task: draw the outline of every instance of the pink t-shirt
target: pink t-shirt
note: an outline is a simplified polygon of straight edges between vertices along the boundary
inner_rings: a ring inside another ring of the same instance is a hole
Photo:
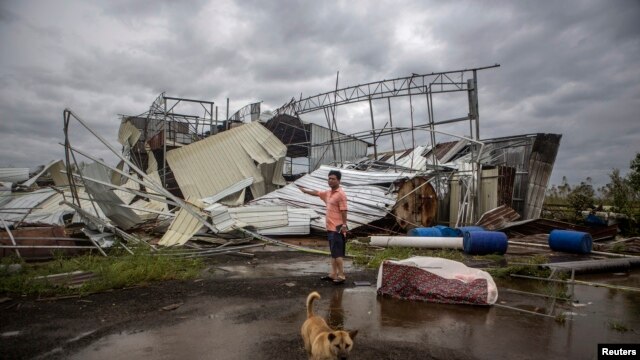
[[[327,231],[336,231],[337,225],[343,224],[341,211],[347,211],[347,198],[341,186],[340,188],[339,186],[337,190],[318,191],[318,195],[325,203],[327,208],[326,213],[326,227]]]

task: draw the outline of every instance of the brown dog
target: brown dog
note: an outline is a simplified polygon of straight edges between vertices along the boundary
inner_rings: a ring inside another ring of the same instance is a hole
[[[356,330],[347,332],[340,330],[334,331],[328,326],[324,319],[313,314],[313,301],[321,296],[315,291],[308,295],[306,302],[307,314],[307,319],[302,326],[301,333],[309,358],[315,360],[326,360],[347,359],[353,347],[353,340],[359,331]]]

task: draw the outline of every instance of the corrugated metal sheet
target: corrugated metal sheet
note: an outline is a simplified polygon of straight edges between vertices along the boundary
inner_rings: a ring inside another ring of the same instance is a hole
[[[46,165],[42,170],[32,177],[26,181],[21,184],[22,186],[29,187],[33,185],[39,177],[40,177],[52,166],[56,163],[62,161],[60,160],[56,160],[58,161],[53,161]]]
[[[61,160],[51,166],[49,171],[53,181],[56,186],[68,186],[69,184],[67,174],[62,172],[66,171],[64,162]]]
[[[526,202],[524,211],[523,218],[537,218],[540,216],[547,186],[552,172],[560,141],[561,136],[553,134],[538,134],[533,145],[528,163],[529,180],[528,182]]]
[[[67,188],[63,194],[57,193],[38,205],[28,217],[25,221],[29,221],[30,224],[35,224],[39,216],[39,224],[62,225],[62,217],[66,214],[75,213],[75,210],[64,204],[59,204],[66,198],[69,202],[73,198],[70,192]],[[104,220],[108,220],[98,205],[94,208],[88,194],[86,194],[83,187],[77,187],[77,192],[80,199],[80,207],[92,215]],[[75,214],[72,220],[72,223],[82,223],[82,219],[79,215]]]
[[[323,165],[311,174],[313,178],[323,183],[325,189],[328,189],[327,181],[328,175],[331,170],[338,170],[342,173],[341,185],[379,185],[383,184],[386,185],[403,178],[411,178],[416,175],[412,173],[394,173],[370,171],[365,171],[346,169],[342,169]]]
[[[5,204],[11,201],[12,200],[11,193],[12,183],[8,182],[0,182],[0,208]]]
[[[253,177],[254,181],[250,188],[252,193],[256,197],[261,196],[277,185],[285,185],[281,170],[285,159],[286,148],[274,135],[258,123],[254,122],[210,137],[182,148],[170,151],[167,155],[167,160],[185,197],[191,197],[201,199],[211,196],[249,177]],[[226,204],[242,204],[244,197],[239,196],[229,200]]]
[[[298,209],[287,207],[288,225],[286,226],[259,230],[258,233],[265,235],[305,235],[310,233],[310,227],[311,219],[318,216],[314,210],[308,209]]]
[[[26,220],[26,217],[34,211],[37,207],[48,199],[57,193],[51,189],[41,189],[28,193],[20,193],[12,194],[12,200],[7,203],[0,208],[0,217],[8,224],[14,224]],[[32,219],[34,221],[39,221],[35,215]],[[0,223],[0,227],[4,228],[1,222]],[[46,218],[41,220],[46,222]]]
[[[387,188],[378,186],[361,184],[387,183],[397,179],[401,175],[390,173],[368,172],[340,169],[343,175],[341,183],[347,197],[349,210],[348,215],[348,225],[350,230],[377,220],[387,215],[388,211],[395,202],[396,198],[394,194],[387,194]],[[299,179],[294,183],[252,201],[251,204],[266,205],[287,205],[293,208],[304,208],[314,210],[318,216],[310,221],[313,228],[325,231],[325,205],[320,198],[302,193],[296,185],[315,190],[328,190],[327,177],[330,167],[322,166],[321,168]]]
[[[142,221],[133,210],[127,208],[121,207],[123,203],[121,199],[113,193],[112,188],[87,180],[85,183],[85,190],[90,194],[97,204],[102,210],[106,216],[124,230],[128,229],[142,222]],[[110,169],[98,163],[92,163],[85,166],[82,170],[82,174],[88,178],[102,181],[108,183],[111,181]]]
[[[213,204],[208,210],[212,223],[218,231],[223,232],[230,230],[235,225],[235,221],[230,215],[227,207],[223,205],[219,204]]]
[[[119,143],[125,146],[132,147],[136,144],[136,142],[140,139],[141,133],[129,120],[125,122],[121,123],[118,134],[118,139]]]
[[[90,200],[89,196],[85,191],[84,187],[76,187],[77,193],[80,199],[80,207],[85,211],[91,215],[95,216],[102,220],[109,221],[109,220],[104,213],[100,207],[95,204],[92,200]],[[58,194],[58,196],[50,198],[47,202],[52,204],[46,206],[47,209],[50,205],[53,208],[59,204],[63,199],[62,195]],[[82,216],[76,213],[72,219],[72,223],[83,223]],[[71,202],[73,197],[68,189],[64,191],[64,198]],[[64,207],[73,210],[70,208],[63,204]]]
[[[134,199],[136,195],[131,192],[129,192],[124,190],[112,189],[113,193],[121,199],[124,204],[130,204],[133,199]],[[138,183],[133,180],[129,178],[126,179],[128,179],[126,183],[122,185],[122,187],[134,190],[140,190],[140,187]]]
[[[395,163],[397,166],[401,166],[407,168],[417,170],[424,170],[428,159],[421,155],[428,147],[426,146],[418,146],[413,150],[406,154],[399,154],[397,153],[385,161],[390,164],[394,164],[394,157],[396,158]]]
[[[343,134],[315,124],[310,124],[311,132],[310,146],[311,144],[310,167],[311,171],[315,170],[321,165],[326,164],[350,162],[366,157],[368,146],[366,142],[353,138],[349,139]],[[333,147],[331,144],[332,138],[332,134],[337,155],[333,153]],[[343,138],[340,140],[336,139]]]
[[[520,215],[507,205],[502,205],[491,210],[486,212],[481,216],[476,225],[481,226],[488,230],[497,230],[502,228],[507,224],[516,220],[520,218]]]
[[[166,211],[165,207],[160,207],[156,206],[163,203],[155,201],[147,201],[143,199],[139,199],[130,205],[124,206],[130,208],[142,219],[146,221],[157,218],[161,215],[163,218],[170,217],[175,217],[175,215]]]
[[[67,188],[63,195],[51,189],[41,189],[28,193],[15,193],[8,196],[10,200],[7,204],[0,206],[0,217],[11,224],[17,223],[33,225],[64,225],[63,216],[70,214],[74,214],[75,210],[64,204],[60,204],[65,198],[70,202],[72,197],[70,192]],[[107,219],[100,207],[96,206],[98,212],[97,215],[88,196],[84,191],[84,187],[78,187],[77,191],[80,198],[80,206],[89,213],[102,219]],[[72,218],[72,223],[82,223],[81,217],[77,214]]]
[[[254,179],[251,176],[250,178],[244,179],[228,188],[213,196],[205,198],[206,199],[201,199],[203,203],[208,204],[212,204],[216,203],[222,199],[243,190],[252,184]]]
[[[166,232],[158,243],[159,245],[166,246],[182,245],[195,235],[195,233],[203,227],[203,224],[189,212],[184,209],[180,209],[176,215],[176,216]],[[194,203],[192,199],[187,199],[187,206],[191,206],[192,209],[200,214],[200,215],[205,216],[205,214],[201,212],[199,208],[203,204],[198,204],[198,200],[194,201],[197,206],[188,205]]]
[[[25,181],[29,179],[29,168],[0,168],[0,181],[7,182],[15,183],[19,183]]]
[[[284,227],[288,225],[288,219],[287,206],[281,205],[268,206],[252,205],[235,208],[229,208],[229,212],[231,216],[236,222],[248,225],[253,227],[257,230],[281,227]]]
[[[511,207],[526,219],[539,217],[545,192],[562,136],[558,134],[541,134],[530,134],[483,140],[485,147],[480,161],[487,165],[512,167],[516,170]],[[471,161],[471,154],[466,154],[454,160],[458,168],[462,163]],[[462,148],[460,152],[466,150]]]

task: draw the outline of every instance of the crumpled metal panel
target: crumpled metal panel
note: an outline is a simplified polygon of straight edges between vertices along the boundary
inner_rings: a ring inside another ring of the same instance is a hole
[[[368,184],[386,184],[408,175],[390,173],[372,172],[354,170],[336,169],[341,171],[342,177],[341,185],[347,195],[348,207],[348,228],[353,229],[382,218],[388,214],[388,210],[395,204],[396,196],[387,192],[387,188]],[[318,216],[311,220],[311,227],[320,230],[326,230],[325,219],[326,206],[319,197],[308,195],[299,190],[296,185],[313,190],[323,191],[329,189],[327,182],[328,172],[333,168],[323,165],[321,168],[295,181],[295,185],[291,184],[254,200],[250,204],[265,205],[287,205],[293,208],[305,208],[314,210]]]
[[[126,230],[144,221],[131,209],[120,206],[125,203],[114,193],[110,187],[87,180],[85,182],[85,189],[92,197],[107,217],[121,228]],[[91,163],[82,169],[83,176],[93,179],[108,183],[111,181],[111,175],[108,168],[98,163]]]
[[[158,243],[159,245],[166,246],[182,245],[195,235],[195,233],[203,227],[202,222],[185,209],[181,209],[177,212],[176,216],[166,232]],[[200,214],[204,217],[206,215],[201,212],[198,206],[191,205],[192,201],[187,198],[187,203],[192,209]]]
[[[11,195],[12,200],[0,207],[0,217],[8,224],[13,224],[25,220],[28,215],[32,213],[34,209],[51,197],[57,194],[53,189],[41,189],[28,193],[15,193]],[[47,221],[49,214],[40,219],[38,221]],[[38,220],[35,216],[32,220],[34,221]],[[0,227],[4,228],[1,222],[0,223]],[[51,224],[46,222],[42,223]]]
[[[118,134],[118,139],[119,143],[130,148],[134,146],[141,136],[141,132],[129,121],[125,121],[127,122],[121,123]]]
[[[305,235],[310,233],[310,227],[311,219],[318,217],[317,213],[311,209],[300,209],[289,207],[287,207],[288,224],[285,226],[258,230],[258,233],[264,235]]]
[[[201,199],[214,195],[247,178],[253,177],[254,181],[250,187],[252,194],[256,197],[263,195],[274,185],[285,185],[281,170],[285,159],[286,147],[270,132],[259,123],[255,122],[229,130],[167,153],[167,160],[175,176],[177,182],[184,196]],[[244,198],[243,194],[235,197],[229,197],[224,203],[230,205],[238,205],[243,203]]]
[[[253,205],[234,208],[230,208],[229,212],[232,218],[238,222],[255,228],[258,230],[287,226],[289,222],[288,216],[287,207],[283,205],[277,206],[264,206]]]
[[[27,187],[31,187],[37,180],[40,177],[54,165],[58,163],[62,162],[62,160],[56,160],[58,161],[53,161],[48,164],[38,173],[20,185]]]
[[[8,182],[17,183],[25,181],[29,179],[29,168],[0,168],[0,181],[4,182]]]

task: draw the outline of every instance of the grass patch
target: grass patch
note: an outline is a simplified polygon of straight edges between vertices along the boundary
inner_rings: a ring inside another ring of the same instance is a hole
[[[617,243],[612,247],[611,252],[616,253],[622,253],[626,251],[626,245],[623,243]]]
[[[615,321],[610,321],[609,324],[609,328],[612,330],[620,332],[627,332],[631,330],[625,324]]]
[[[371,247],[365,244],[359,243],[347,242],[347,254],[353,257],[353,262],[357,265],[373,269],[377,269],[384,260],[401,260],[415,256],[425,256],[443,258],[459,261],[463,261],[465,257],[461,251],[449,249],[424,249],[404,247],[390,247],[382,249]]]
[[[547,263],[549,258],[541,255],[536,255],[532,257],[524,258],[520,261],[522,265],[518,264],[500,268],[491,268],[486,270],[495,278],[509,278],[511,274],[518,274],[546,278],[551,274],[551,270],[547,269],[542,269],[535,265]],[[558,273],[556,278],[563,278],[564,274]]]
[[[66,295],[85,294],[113,289],[145,284],[157,281],[195,278],[204,266],[202,259],[184,259],[167,256],[155,256],[151,254],[148,248],[133,248],[133,255],[118,249],[111,250],[108,257],[97,255],[89,255],[67,258],[59,254],[55,256],[54,260],[43,263],[26,263],[19,259],[10,259],[2,262],[6,265],[12,260],[22,265],[22,270],[16,273],[10,273],[7,266],[0,268],[0,293],[7,293],[37,295]],[[69,272],[82,271],[95,273],[96,277],[76,288],[70,288],[52,283],[46,279],[35,279],[39,277]]]

